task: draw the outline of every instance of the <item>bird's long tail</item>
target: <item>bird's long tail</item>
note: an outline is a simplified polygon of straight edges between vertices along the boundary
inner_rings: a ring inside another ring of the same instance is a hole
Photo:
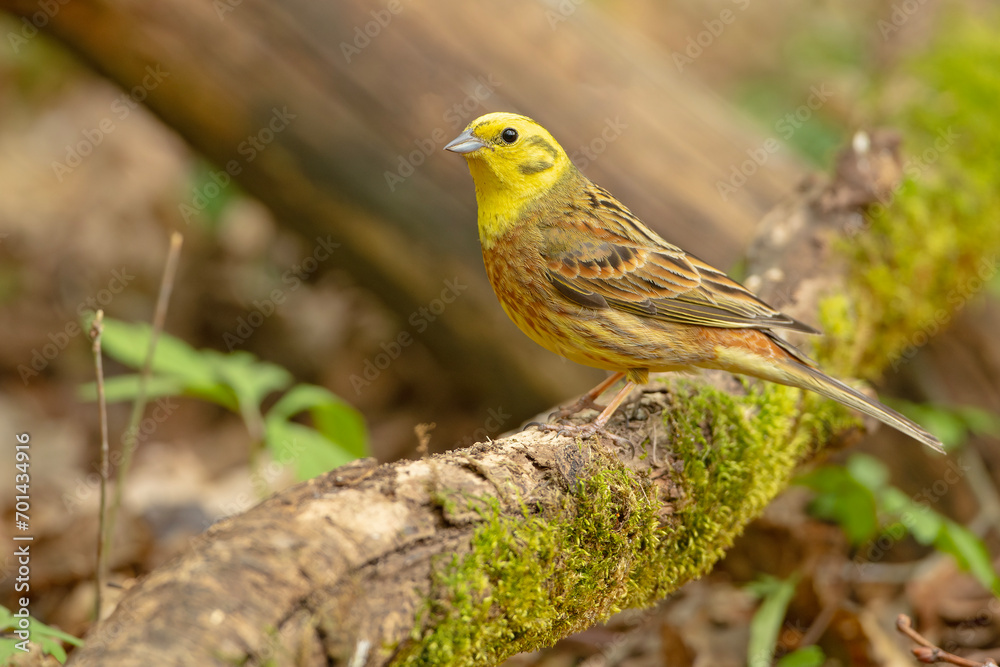
[[[868,397],[844,383],[827,375],[812,367],[793,361],[787,363],[798,367],[796,377],[802,379],[801,383],[786,382],[802,389],[810,390],[866,414],[899,431],[906,434],[941,453],[945,451],[940,440],[911,420],[877,401]]]
[[[766,359],[752,355],[740,354],[727,359],[728,355],[723,351],[719,359],[724,369],[749,375],[814,392],[862,412],[942,453],[945,451],[940,440],[911,420],[842,382],[827,375],[810,365],[804,356],[784,341],[768,335],[788,356],[783,359]]]

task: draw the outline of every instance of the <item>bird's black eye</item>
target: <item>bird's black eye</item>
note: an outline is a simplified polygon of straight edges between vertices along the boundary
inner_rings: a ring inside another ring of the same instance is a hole
[[[507,128],[502,131],[501,136],[502,141],[507,144],[513,144],[518,138],[518,132],[513,128]]]

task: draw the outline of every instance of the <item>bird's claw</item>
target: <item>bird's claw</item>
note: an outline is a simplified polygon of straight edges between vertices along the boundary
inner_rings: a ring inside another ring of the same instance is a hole
[[[524,427],[532,426],[536,426],[539,431],[555,432],[558,435],[566,437],[579,437],[584,441],[596,435],[601,434],[622,445],[627,445],[634,450],[634,445],[629,439],[610,432],[603,428],[592,423],[579,425],[567,424],[559,424],[531,422]]]
[[[525,424],[522,430],[526,430],[530,427],[534,426],[538,431],[545,432],[556,432],[560,435],[566,435],[566,429],[571,427],[571,425],[563,424],[544,423],[537,421],[532,421]]]
[[[526,430],[530,427],[534,426],[538,431],[545,432],[554,432],[562,436],[572,436],[579,435],[585,439],[596,433],[596,429],[591,429],[592,425],[575,426],[575,425],[563,423],[545,423],[536,421],[532,421],[525,424],[522,430]]]
[[[531,421],[524,424],[521,430],[526,431],[533,426],[537,427],[540,431],[549,430],[549,424],[537,421]]]
[[[601,412],[607,407],[599,404],[592,398],[585,395],[572,404],[558,409],[550,414],[548,419],[557,421],[566,419],[579,413],[587,409],[592,409]]]
[[[555,432],[558,436],[571,437],[579,437],[584,441],[600,433],[609,438],[620,445],[630,447],[635,456],[635,444],[629,439],[610,432],[604,428],[592,423],[579,425],[560,423],[546,423],[534,421],[525,424],[522,431],[534,426],[541,432]]]

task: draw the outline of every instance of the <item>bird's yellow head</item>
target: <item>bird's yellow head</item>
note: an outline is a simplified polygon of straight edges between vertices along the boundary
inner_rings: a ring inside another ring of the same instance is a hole
[[[487,245],[518,222],[525,207],[546,194],[569,173],[576,171],[565,152],[548,131],[529,118],[511,113],[490,113],[476,119],[457,137],[443,148],[461,154],[466,158],[475,184],[479,214],[479,228],[482,242]]]

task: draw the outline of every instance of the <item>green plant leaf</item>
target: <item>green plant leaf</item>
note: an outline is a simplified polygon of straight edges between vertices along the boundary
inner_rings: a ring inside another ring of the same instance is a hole
[[[340,448],[358,458],[368,455],[368,432],[363,418],[357,410],[328,390],[319,386],[307,384],[300,384],[289,390],[268,412],[267,419],[289,419],[300,412],[308,411],[317,431]]]
[[[763,599],[754,616],[750,625],[750,637],[748,645],[748,666],[753,667],[769,667],[773,659],[778,638],[787,610],[788,605],[794,594],[799,578],[797,573],[785,580],[780,580],[765,574],[745,587]]]
[[[878,504],[885,513],[899,518],[901,522],[919,543],[926,545],[932,544],[936,540],[944,520],[942,516],[925,505],[916,503],[907,495],[896,487],[888,487],[881,492],[878,499]]]
[[[846,468],[851,477],[875,493],[884,488],[888,483],[890,477],[888,468],[879,460],[869,455],[857,453],[850,456],[846,463]]]
[[[220,353],[213,350],[203,350],[203,355],[206,363],[214,372],[215,377],[232,389],[242,409],[252,408],[259,411],[260,404],[270,393],[287,387],[293,380],[292,375],[285,369],[275,364],[261,361],[248,352],[238,351],[227,354]]]
[[[105,399],[111,403],[133,400],[137,394],[140,376],[136,374],[131,374],[104,379]],[[165,396],[179,395],[183,393],[185,386],[182,380],[173,377],[151,376],[147,382],[147,395],[150,399]],[[79,386],[78,391],[78,396],[81,400],[92,401],[97,400],[97,387],[96,382],[90,382]]]
[[[340,400],[335,394],[320,386],[309,384],[300,384],[293,387],[282,396],[268,411],[268,418],[282,419],[287,420],[299,413],[320,405],[332,402],[339,402]]]
[[[183,341],[168,334],[161,333],[152,361],[151,368],[154,374],[150,378],[147,385],[148,396],[185,395],[199,398],[213,402],[234,411],[238,409],[235,393],[219,381],[218,373],[206,356],[209,351],[196,350]],[[102,337],[102,348],[109,356],[138,370],[145,361],[151,334],[151,326],[143,323],[127,323],[112,319],[105,319]],[[105,393],[109,402],[132,400],[138,395],[139,375],[129,375],[105,379]],[[96,383],[87,383],[79,389],[84,400],[96,400]]]
[[[356,459],[355,455],[341,448],[314,429],[303,425],[278,419],[265,421],[266,433],[266,444],[277,462],[283,465],[294,465],[297,479],[302,480],[309,479]]]
[[[956,410],[968,428],[974,433],[981,435],[1000,436],[1000,416],[986,410],[972,406],[964,406],[956,409]]]
[[[29,629],[31,641],[41,647],[43,653],[51,655],[61,664],[66,662],[67,656],[62,644],[69,643],[78,646],[82,646],[84,642],[79,638],[44,624],[33,617],[29,617]],[[10,658],[18,654],[24,654],[15,645],[21,641],[16,637],[8,638],[4,637],[0,639],[0,664],[7,664]],[[18,619],[6,607],[0,606],[0,631],[5,632],[18,628]]]
[[[368,438],[363,418],[354,408],[326,389],[315,385],[298,385],[279,398],[265,419],[261,414],[262,403],[272,393],[288,387],[294,379],[285,368],[261,360],[244,350],[226,354],[210,349],[196,350],[182,341],[162,333],[151,365],[155,372],[147,384],[148,396],[186,395],[214,402],[241,415],[251,433],[257,435],[261,426],[265,443],[279,462],[294,463],[299,479],[309,478],[367,454]],[[128,365],[138,368],[144,362],[151,333],[149,325],[106,320],[103,339],[109,355]],[[139,375],[127,375],[105,381],[105,391],[110,401],[133,399],[138,392]],[[288,421],[295,415],[305,411],[309,413],[315,429]],[[91,383],[81,388],[83,395],[96,399],[96,385]]]
[[[367,456],[368,452],[368,434],[364,419],[358,411],[340,399],[336,402],[314,407],[310,412],[317,430],[328,439],[338,444],[341,448],[359,458]]]
[[[824,653],[820,647],[813,645],[798,649],[795,651],[784,656],[776,663],[776,667],[819,667],[824,664],[826,657]]]
[[[810,513],[820,518],[838,523],[843,527],[851,543],[855,545],[861,544],[875,536],[879,527],[876,500],[870,488],[856,480],[845,467],[838,466],[824,466],[797,478],[794,482],[814,490],[817,494],[809,506]]]
[[[151,366],[153,371],[165,376],[183,379],[187,385],[211,385],[216,379],[211,369],[206,366],[202,354],[180,339],[161,331]],[[102,338],[102,348],[109,355],[124,364],[140,370],[145,362],[151,335],[151,325],[144,323],[128,323],[108,318],[104,322]]]
[[[942,524],[942,528],[934,544],[938,550],[953,556],[962,570],[970,572],[984,587],[991,591],[994,596],[1000,598],[1000,579],[993,567],[991,557],[988,550],[983,541],[965,527],[945,518]]]
[[[878,504],[881,510],[896,517],[906,511],[912,511],[915,505],[909,496],[899,489],[895,487],[888,487],[880,492],[878,498]]]
[[[147,382],[147,399],[153,399],[163,396],[187,396],[218,404],[234,412],[238,411],[237,398],[232,389],[220,383],[205,385],[187,385],[183,379],[161,376],[151,376]],[[106,400],[110,403],[133,400],[137,396],[139,383],[139,374],[131,374],[105,379],[105,390]],[[77,393],[81,400],[95,401],[97,397],[96,392],[96,382],[92,382],[81,385]]]
[[[1000,436],[1000,416],[986,410],[972,406],[949,407],[930,403],[913,403],[895,399],[892,404],[904,414],[918,421],[941,439],[950,450],[964,442],[970,432],[981,435]]]

